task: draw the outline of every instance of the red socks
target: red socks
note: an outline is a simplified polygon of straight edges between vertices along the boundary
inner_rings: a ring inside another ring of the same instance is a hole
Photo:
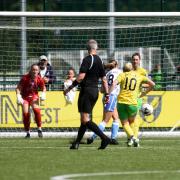
[[[25,131],[29,131],[30,129],[30,113],[29,112],[27,113],[23,113],[23,119],[24,127]]]
[[[40,108],[34,108],[33,111],[34,111],[35,119],[37,126],[39,129],[41,126],[41,122],[42,124],[41,119],[41,115]]]

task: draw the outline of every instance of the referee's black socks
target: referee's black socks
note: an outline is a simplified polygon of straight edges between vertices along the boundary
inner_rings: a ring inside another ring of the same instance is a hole
[[[87,128],[94,132],[96,134],[102,139],[106,139],[107,137],[99,128],[93,121],[88,121],[86,124]]]
[[[81,123],[81,126],[79,128],[77,137],[76,142],[79,143],[80,143],[85,133],[87,128],[86,125],[85,125]]]

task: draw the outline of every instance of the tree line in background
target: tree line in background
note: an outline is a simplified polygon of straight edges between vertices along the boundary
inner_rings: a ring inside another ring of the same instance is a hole
[[[99,0],[97,1],[91,0],[42,0],[26,0],[26,3],[27,11],[101,11],[108,11],[109,4],[109,0]],[[150,12],[163,11],[180,11],[180,1],[178,0],[114,0],[115,10],[117,12],[144,11],[144,12],[148,11]],[[20,11],[21,9],[21,0],[0,0],[0,11]]]

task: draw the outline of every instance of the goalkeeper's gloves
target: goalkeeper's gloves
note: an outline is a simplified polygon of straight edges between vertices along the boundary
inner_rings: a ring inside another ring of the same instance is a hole
[[[46,100],[46,93],[44,92],[42,92],[41,96],[40,94],[40,98],[42,101]]]
[[[106,104],[109,103],[110,97],[109,93],[105,93],[104,100],[105,105]]]
[[[24,102],[23,98],[22,98],[21,94],[17,94],[17,103],[22,105]]]

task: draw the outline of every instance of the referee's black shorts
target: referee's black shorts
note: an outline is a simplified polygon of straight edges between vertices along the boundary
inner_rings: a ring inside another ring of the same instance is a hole
[[[81,114],[81,112],[88,113],[90,113],[88,114],[92,113],[93,108],[98,98],[98,88],[92,87],[82,87],[80,91],[80,92],[78,100],[78,110]]]

